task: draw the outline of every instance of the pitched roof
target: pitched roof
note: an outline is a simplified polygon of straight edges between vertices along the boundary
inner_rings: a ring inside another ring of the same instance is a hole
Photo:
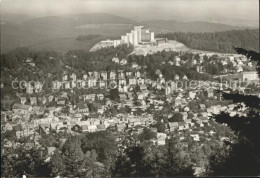
[[[24,105],[17,103],[15,103],[12,108],[14,109],[18,109],[29,110],[29,108],[32,106],[28,105]]]
[[[173,127],[178,127],[179,125],[179,123],[177,122],[170,122],[168,123],[170,128]]]

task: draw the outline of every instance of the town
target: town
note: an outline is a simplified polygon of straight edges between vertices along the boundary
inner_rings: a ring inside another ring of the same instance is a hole
[[[61,80],[53,80],[49,93],[43,90],[45,84],[38,81],[22,82],[18,80],[13,81],[12,85],[15,90],[22,86],[24,92],[17,93],[20,101],[16,101],[6,98],[1,101],[2,106],[1,119],[2,135],[6,135],[2,143],[2,152],[4,153],[6,149],[19,147],[23,143],[25,148],[42,147],[41,141],[46,135],[64,133],[74,135],[79,135],[83,133],[91,133],[106,130],[113,133],[119,146],[126,146],[123,137],[130,134],[129,144],[140,144],[140,139],[133,139],[135,135],[140,135],[144,130],[148,129],[156,135],[149,140],[155,145],[165,145],[166,139],[176,132],[179,137],[179,144],[188,148],[187,138],[198,143],[217,139],[214,135],[218,134],[219,143],[229,138],[224,134],[218,133],[216,124],[210,119],[212,115],[222,112],[229,112],[231,116],[238,113],[233,111],[236,105],[224,100],[218,90],[229,92],[239,91],[245,93],[249,90],[252,95],[255,91],[246,84],[248,83],[257,85],[259,80],[256,70],[247,71],[254,66],[245,57],[237,55],[225,55],[221,56],[215,56],[216,60],[207,62],[216,65],[230,66],[225,68],[211,80],[190,80],[187,75],[180,76],[175,74],[173,80],[167,80],[159,68],[155,71],[156,79],[149,78],[146,71],[147,65],[140,65],[136,62],[131,62],[126,58],[119,59],[116,55],[110,59],[110,63],[121,66],[121,69],[106,71],[87,71],[80,77],[73,72],[63,71]],[[173,59],[161,62],[161,65],[177,66],[178,67],[191,65],[199,73],[203,74],[208,72],[205,64],[210,57],[205,54],[192,54],[190,59],[181,60],[183,54],[179,53]],[[242,86],[225,85],[218,79],[223,78],[235,81],[242,81]],[[23,65],[32,68],[36,67],[35,63],[30,57],[23,61]],[[56,148],[49,145],[47,153],[46,162],[50,159]],[[196,163],[195,168],[202,170],[205,165]],[[21,138],[29,138],[26,142],[20,143]],[[193,86],[187,86],[187,82],[192,82]],[[244,107],[239,114],[243,115]],[[62,143],[66,142],[61,136]],[[254,94],[259,94],[256,89]]]
[[[219,1],[206,2],[201,0],[185,2],[181,1],[140,1],[136,0],[112,1],[75,1],[43,0],[31,1],[8,0],[1,2],[1,18],[0,22],[1,34],[1,77],[1,177],[147,177],[240,176],[260,176],[260,135],[259,128],[260,104],[259,17],[259,2],[255,0]]]

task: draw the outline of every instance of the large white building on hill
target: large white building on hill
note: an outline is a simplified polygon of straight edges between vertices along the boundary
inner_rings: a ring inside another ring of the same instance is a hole
[[[136,46],[138,46],[142,44],[147,44],[156,42],[159,39],[155,40],[154,36],[154,32],[151,32],[147,29],[143,29],[143,26],[135,26],[134,29],[130,33],[126,33],[126,35],[122,36],[121,35],[121,39],[111,40],[106,40],[102,41],[95,45],[90,49],[90,51],[94,51],[102,48],[111,47],[113,46],[116,47],[120,45],[125,44]]]
[[[121,35],[121,40],[114,40],[114,45],[115,47],[121,44],[130,44],[136,46],[137,46],[142,43],[146,43],[155,42],[154,36],[154,32],[150,32],[149,30],[145,29],[143,29],[143,26],[135,26],[133,31],[132,29],[130,33],[126,33],[126,35],[122,36]]]

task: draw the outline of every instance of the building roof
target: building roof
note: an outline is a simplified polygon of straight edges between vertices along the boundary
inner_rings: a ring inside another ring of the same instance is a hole
[[[173,127],[178,127],[179,125],[179,123],[177,122],[170,122],[168,123],[170,128]]]
[[[32,106],[28,105],[24,105],[17,103],[15,103],[12,108],[14,109],[18,109],[29,110],[29,108]]]

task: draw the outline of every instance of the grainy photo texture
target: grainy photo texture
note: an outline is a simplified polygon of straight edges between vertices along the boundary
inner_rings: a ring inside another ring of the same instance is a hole
[[[91,178],[116,177],[164,177],[260,176],[260,66],[259,43],[259,0],[0,0],[0,15],[1,103],[1,177],[87,177]]]

